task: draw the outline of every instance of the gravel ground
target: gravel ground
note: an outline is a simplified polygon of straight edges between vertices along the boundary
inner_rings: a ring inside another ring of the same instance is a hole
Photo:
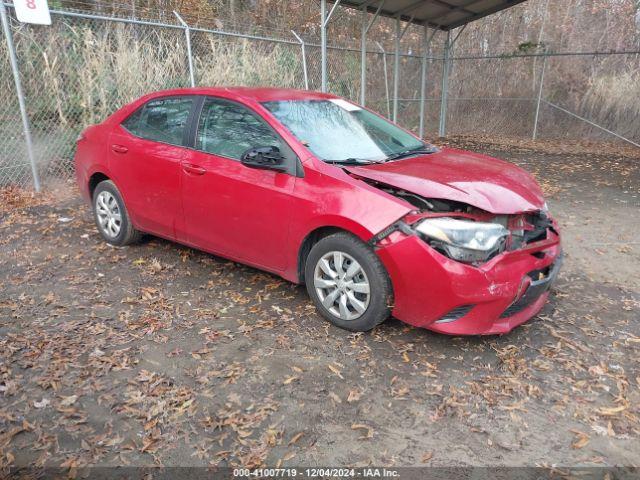
[[[611,148],[519,143],[460,138],[449,141],[455,145],[499,156],[531,170],[539,180],[562,227],[567,259],[549,303],[534,320],[501,337],[452,338],[407,326],[392,318],[369,334],[352,334],[329,325],[316,314],[303,288],[251,268],[152,237],[128,248],[112,248],[100,240],[90,214],[69,183],[40,197],[7,188],[0,195],[0,475],[24,467],[60,467],[72,474],[88,465],[383,466],[567,466],[640,465],[640,238],[640,154]]]

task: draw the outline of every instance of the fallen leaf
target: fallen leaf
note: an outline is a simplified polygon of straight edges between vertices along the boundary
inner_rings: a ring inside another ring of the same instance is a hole
[[[627,409],[627,405],[621,405],[621,406],[609,408],[605,408],[605,407],[598,409],[598,413],[601,415],[606,416],[612,416],[617,414]]]
[[[304,434],[304,432],[299,432],[298,434],[294,435],[288,444],[290,446],[296,443]]]
[[[590,440],[590,436],[586,433],[578,430],[572,429],[573,430],[569,430],[576,435],[576,439],[572,445],[573,450],[574,449],[580,449],[587,445],[588,444]]]
[[[362,436],[359,437],[359,439],[369,439],[373,437],[374,432],[373,428],[363,424],[352,424],[351,429],[354,430],[366,430],[366,434]]]
[[[341,373],[340,369],[331,364],[329,364],[328,367],[331,371],[339,377],[344,380],[344,378]]]
[[[78,397],[77,395],[73,395],[66,397],[62,397],[62,401],[60,403],[61,406],[66,407],[72,405],[77,401]]]
[[[329,396],[337,403],[339,404],[343,402],[342,401],[341,399],[337,394],[333,392],[329,392]]]
[[[361,393],[358,389],[354,389],[349,391],[349,396],[348,394],[347,402],[350,403],[357,401],[361,398],[362,392]]]
[[[50,406],[50,400],[46,398],[44,398],[40,401],[34,401],[33,403],[35,408],[41,409],[47,407],[49,404]]]

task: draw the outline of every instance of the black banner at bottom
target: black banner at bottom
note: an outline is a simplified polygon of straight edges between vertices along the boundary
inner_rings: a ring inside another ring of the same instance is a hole
[[[601,480],[640,480],[640,467],[557,467],[553,468],[531,467],[330,467],[310,467],[260,468],[254,469],[221,467],[115,467],[87,467],[75,469],[59,469],[45,468],[41,469],[19,468],[0,473],[0,478],[23,479],[43,479],[138,480],[195,480],[294,479],[304,480],[361,479],[428,480],[452,479],[469,480],[541,480],[552,479]]]

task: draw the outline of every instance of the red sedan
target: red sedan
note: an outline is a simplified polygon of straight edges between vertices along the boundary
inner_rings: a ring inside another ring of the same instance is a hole
[[[561,249],[557,223],[550,217],[539,186],[528,173],[510,163],[466,151],[434,147],[370,111],[338,97],[314,92],[260,88],[197,88],[157,92],[134,101],[99,124],[86,129],[77,141],[76,177],[84,198],[92,204],[98,230],[107,242],[120,246],[135,242],[145,232],[269,271],[295,283],[304,283],[319,312],[335,325],[354,331],[368,331],[392,315],[410,324],[450,334],[503,334],[536,315],[542,307],[561,264]]]

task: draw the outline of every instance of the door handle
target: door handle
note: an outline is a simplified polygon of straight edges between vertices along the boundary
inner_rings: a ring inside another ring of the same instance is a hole
[[[128,148],[126,146],[115,144],[114,143],[111,147],[111,148],[113,152],[123,154],[128,152]]]
[[[190,164],[186,163],[188,164],[183,164],[183,168],[184,172],[194,175],[202,175],[206,173],[206,170],[202,167],[196,165]]]

